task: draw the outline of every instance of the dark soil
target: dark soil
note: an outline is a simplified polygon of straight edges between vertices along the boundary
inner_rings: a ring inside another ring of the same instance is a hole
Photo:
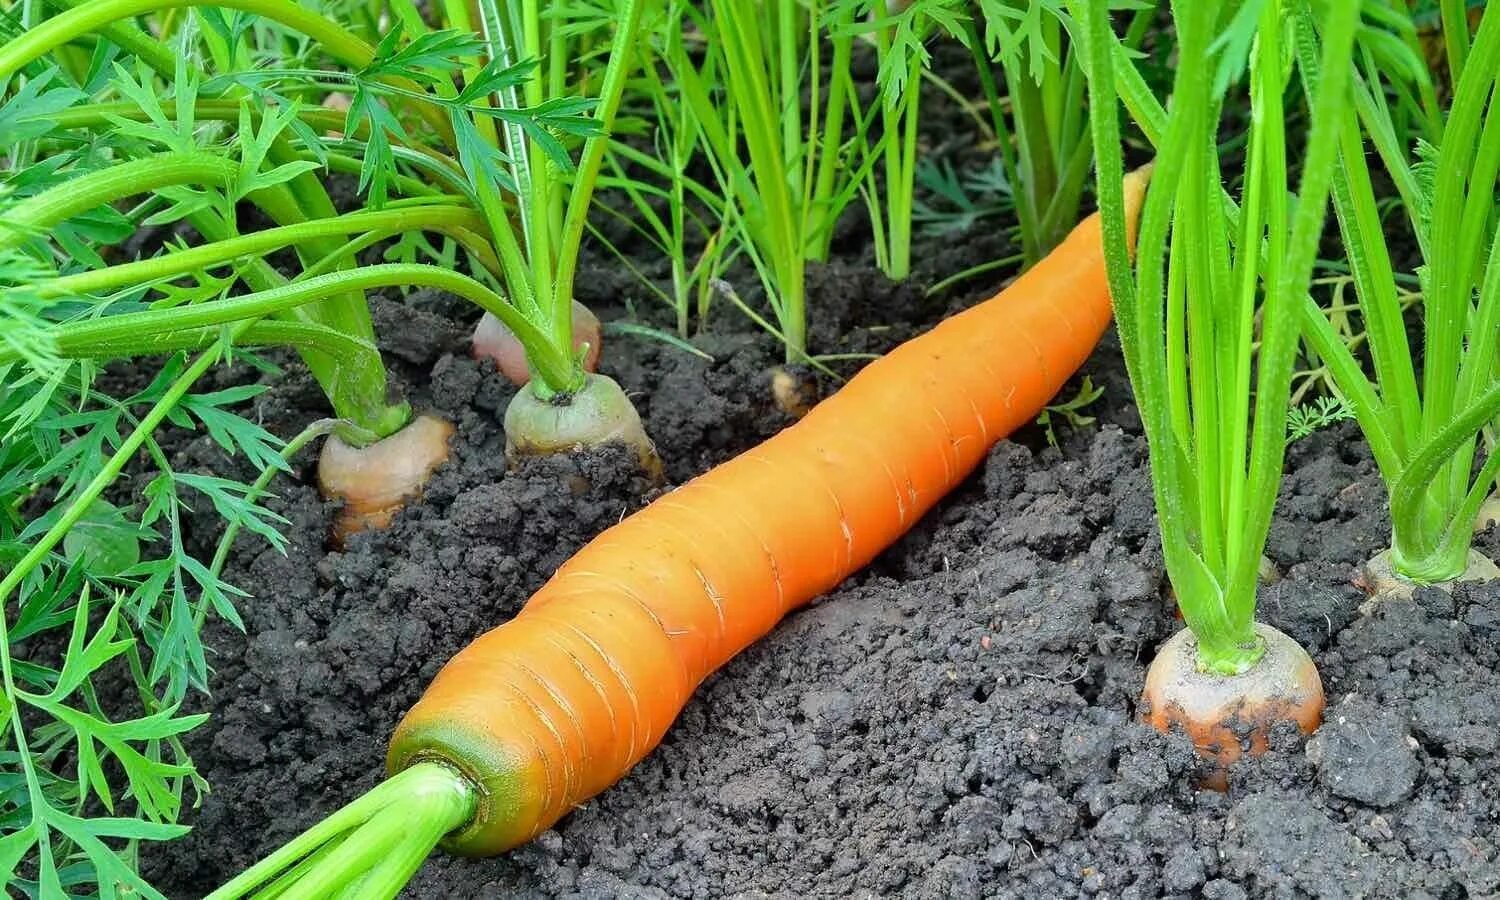
[[[709,678],[660,747],[624,780],[529,845],[493,861],[433,857],[407,893],[415,898],[560,897],[1326,897],[1479,898],[1499,893],[1500,584],[1420,593],[1362,618],[1351,575],[1386,537],[1383,492],[1357,431],[1345,424],[1294,446],[1268,554],[1288,577],[1264,589],[1261,616],[1311,650],[1329,689],[1329,721],[1312,740],[1280,733],[1270,754],[1237,765],[1228,795],[1193,790],[1198,761],[1189,743],[1134,723],[1136,698],[1155,648],[1178,627],[1165,593],[1143,442],[1111,339],[1083,370],[1108,388],[1091,427],[1059,430],[1060,449],[1032,428],[997,446],[982,469],[877,562]],[[212,789],[185,840],[147,850],[147,874],[172,897],[198,897],[379,780],[388,733],[452,652],[510,615],[584,541],[656,495],[623,451],[505,467],[498,417],[513,389],[464,354],[471,312],[447,297],[421,294],[377,304],[380,331],[404,391],[458,423],[452,461],[390,531],[355,538],[343,553],[324,545],[332,512],[312,487],[310,459],[279,485],[274,507],[291,519],[285,556],[244,538],[230,565],[229,579],[254,595],[241,603],[247,634],[216,624],[212,718],[190,744]],[[724,307],[698,344],[714,362],[638,337],[609,338],[602,366],[632,392],[677,484],[787,424],[766,402],[775,346]],[[813,272],[814,345],[826,352],[880,352],[990,288],[925,301],[919,289],[890,287],[870,268],[859,224],[841,233],[842,262]],[[285,436],[327,413],[315,387],[296,366],[258,402],[261,421]],[[1008,253],[1003,237],[982,231],[923,245],[917,283]],[[596,263],[579,276],[583,299],[610,320],[638,290],[616,266]],[[182,465],[224,466],[206,437],[177,451]],[[1481,549],[1500,553],[1500,534],[1489,532]]]
[[[1110,386],[1093,427],[1064,433],[1060,451],[1031,430],[995,448],[982,470],[876,563],[711,677],[658,750],[624,780],[529,846],[493,861],[434,858],[411,886],[410,897],[1076,896],[1483,897],[1500,890],[1494,782],[1500,771],[1500,584],[1419,595],[1361,619],[1350,575],[1386,535],[1380,486],[1357,434],[1347,426],[1296,445],[1269,551],[1288,578],[1265,589],[1261,615],[1312,651],[1331,696],[1328,722],[1311,742],[1287,733],[1266,757],[1237,767],[1229,795],[1194,792],[1191,746],[1133,723],[1135,699],[1154,648],[1177,627],[1164,592],[1142,440],[1109,342],[1084,371]],[[199,895],[376,781],[390,729],[450,653],[507,616],[584,540],[644,503],[653,493],[623,452],[550,460],[506,472],[497,417],[512,389],[462,353],[464,329],[443,297],[380,304],[383,333],[413,395],[459,423],[453,461],[392,530],[356,539],[343,554],[324,547],[331,511],[310,487],[310,465],[282,484],[276,507],[292,519],[287,556],[245,542],[231,567],[232,579],[256,595],[242,604],[248,637],[219,627],[212,721],[193,737],[196,761],[213,786],[187,839],[151,852],[149,869],[171,897]],[[654,343],[616,338],[604,364],[636,397],[677,482],[783,426],[763,401],[772,345],[763,336],[732,330],[700,339],[714,364]],[[284,433],[321,414],[317,394],[296,372],[262,399],[262,419]],[[888,313],[924,313],[915,295],[825,271],[820,291],[847,290]],[[877,350],[914,329],[910,322],[876,332],[832,316],[851,344]]]

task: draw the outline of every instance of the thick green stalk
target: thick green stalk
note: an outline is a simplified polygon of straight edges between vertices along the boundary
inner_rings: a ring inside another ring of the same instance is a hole
[[[269,289],[207,303],[130,313],[66,324],[72,339],[81,342],[123,341],[151,331],[172,331],[224,325],[279,314],[343,291],[361,291],[394,286],[433,287],[466,298],[496,316],[525,342],[543,342],[541,332],[499,295],[468,276],[433,265],[415,264],[381,264],[348,271],[339,271]],[[555,369],[554,376],[567,371],[572,365],[571,357],[561,354],[540,360]]]
[[[1004,175],[1013,192],[1023,183],[1004,109],[1004,105],[995,80],[990,61],[984,50],[984,39],[977,24],[982,14],[978,2],[971,2],[968,15],[964,17],[965,43],[973,56],[989,112]],[[1022,238],[1024,266],[1029,268],[1036,260],[1027,249],[1027,234],[1036,234],[1038,225],[1031,217],[1030,206],[1017,197],[1015,209]]]
[[[247,897],[306,898],[357,897],[363,900],[382,900],[394,897],[443,836],[463,826],[475,813],[480,795],[472,783],[447,765],[426,761],[396,774],[209,895],[205,900],[236,900]]]
[[[367,232],[385,237],[416,230],[428,230],[451,235],[465,230],[484,227],[482,221],[471,209],[434,205],[365,212],[277,227],[136,261],[59,277],[28,286],[28,293],[42,299],[104,293],[134,285],[162,281],[245,258],[260,258],[271,252],[316,237],[329,237]]]
[[[833,226],[837,210],[833,201],[837,188],[842,165],[839,149],[842,143],[849,96],[851,92],[850,77],[853,40],[844,33],[852,21],[852,11],[845,7],[836,7],[829,29],[832,53],[828,70],[830,75],[826,108],[822,112],[823,123],[820,132],[815,132],[817,143],[807,145],[803,150],[811,158],[816,157],[815,173],[811,185],[810,201],[816,208],[827,207],[814,226],[810,257],[826,261],[830,248]],[[819,67],[809,73],[814,82],[811,92],[815,106],[822,93],[816,80],[822,75]],[[810,38],[812,51],[816,53],[816,41]],[[816,115],[810,128],[817,128]]]
[[[67,325],[59,325],[51,334],[57,356],[66,359],[92,359],[101,361],[164,354],[183,350],[198,351],[210,348],[224,339],[223,326],[208,326],[102,337],[75,331]],[[349,371],[380,364],[377,347],[325,326],[295,321],[258,321],[244,330],[239,344],[247,347],[284,346],[323,354],[336,362],[340,368]],[[6,347],[0,347],[0,365],[20,360],[19,354]]]
[[[1432,209],[1432,255],[1427,261],[1434,277],[1424,299],[1425,310],[1423,435],[1429,438],[1448,424],[1454,413],[1455,387],[1453,373],[1458,371],[1470,301],[1473,269],[1459,256],[1464,240],[1463,210],[1468,177],[1474,166],[1481,122],[1489,90],[1500,67],[1500,15],[1487,15],[1458,81],[1437,162]]]
[[[1474,515],[1494,481],[1500,464],[1500,454],[1492,454],[1457,510],[1441,510],[1446,515],[1439,521],[1423,521],[1432,505],[1430,494],[1433,482],[1458,450],[1475,439],[1480,430],[1500,415],[1500,383],[1496,383],[1422,447],[1410,461],[1391,491],[1391,508],[1393,524],[1393,559],[1400,573],[1418,582],[1438,582],[1452,579],[1462,574],[1473,531]]]
[[[157,11],[208,4],[207,0],[92,0],[46,20],[0,48],[0,81],[7,79],[25,62],[40,58],[60,46],[115,23]],[[213,0],[212,5],[224,8],[243,10],[280,23],[317,41],[333,56],[346,64],[362,67],[372,59],[373,49],[328,18],[288,0]]]
[[[229,184],[239,175],[238,163],[206,152],[157,154],[78,176],[13,206],[6,220],[12,226],[0,235],[0,249],[20,244],[31,234],[42,232],[71,217],[112,201],[175,184]],[[384,436],[406,424],[406,405],[386,404],[387,382],[383,365],[352,372],[339,369],[334,362],[312,354],[305,357],[311,371],[325,389],[338,414]],[[323,325],[365,342],[374,343],[373,325],[361,298],[358,309],[326,305],[330,298],[352,296],[333,292],[318,298],[325,304],[314,314],[301,304],[284,310],[301,320]],[[298,222],[306,217],[288,186],[279,184],[249,194],[249,198],[276,222]],[[210,210],[199,210],[188,219],[210,241],[226,240],[230,229]],[[255,257],[242,275],[248,283],[261,288],[269,288],[284,280],[261,259]]]
[[[1015,185],[1017,206],[1024,204],[1027,208],[1026,220],[1040,224],[1046,206],[1056,188],[1056,171],[1053,164],[1041,88],[1024,69],[1025,61],[1018,61],[1002,65],[1014,116],[1018,151],[1019,184]],[[1034,230],[1030,235],[1023,234],[1023,251],[1033,260],[1040,259],[1046,250],[1041,246],[1039,232]]]
[[[1329,17],[1325,66],[1341,76],[1325,80],[1314,96],[1304,172],[1294,212],[1284,192],[1287,170],[1281,97],[1281,3],[1269,0],[1263,8],[1251,67],[1253,114],[1248,216],[1221,198],[1214,146],[1218,104],[1203,90],[1213,71],[1211,44],[1218,19],[1215,3],[1180,3],[1176,8],[1179,59],[1172,115],[1159,110],[1127,56],[1114,56],[1118,45],[1101,6],[1081,0],[1072,5],[1082,27],[1109,276],[1126,357],[1151,446],[1153,481],[1168,568],[1188,623],[1199,639],[1199,666],[1229,675],[1253,666],[1262,651],[1253,633],[1256,570],[1268,530],[1285,447],[1285,413],[1301,312],[1326,205],[1357,17],[1357,3],[1338,4]],[[1141,216],[1137,264],[1132,268],[1125,238],[1120,134],[1115,112],[1121,89],[1130,108],[1160,149],[1155,180]],[[1247,304],[1253,304],[1258,282],[1265,287],[1264,326],[1246,471],[1243,423],[1226,420],[1249,416],[1248,395],[1227,397],[1223,383],[1244,385],[1249,370]],[[1235,266],[1227,262],[1229,231],[1236,220],[1242,227]],[[1165,294],[1161,277],[1169,238],[1173,247]],[[1162,300],[1187,307],[1163,315]],[[1171,321],[1174,347],[1161,344]]]
[[[1347,111],[1353,43],[1360,16],[1357,2],[1332,3],[1325,23],[1324,50],[1321,62],[1324,77],[1314,93],[1309,110],[1310,126],[1302,161],[1303,167],[1283,266],[1278,281],[1268,285],[1250,457],[1249,482],[1254,490],[1247,512],[1245,532],[1250,542],[1240,561],[1238,580],[1253,584],[1270,526],[1285,455],[1286,437],[1285,419],[1300,329],[1297,305],[1307,293],[1326,216],[1327,203],[1337,159],[1338,134]],[[1280,26],[1268,23],[1260,37]],[[1253,604],[1245,616],[1253,617]],[[1274,57],[1267,65],[1279,65]]]
[[[117,164],[79,176],[18,203],[8,211],[0,226],[9,226],[0,231],[0,250],[12,249],[24,243],[30,236],[41,234],[70,218],[116,200],[174,185],[191,184],[230,185],[238,177],[239,165],[233,160],[205,152],[165,153]]]
[[[571,323],[571,304],[579,251],[600,168],[609,145],[609,134],[612,129],[630,69],[643,8],[643,0],[624,0],[610,56],[603,75],[593,117],[601,133],[587,139],[571,188],[556,256],[555,288],[556,298],[551,313],[551,334],[560,346],[570,348],[572,344]]]
[[[1469,52],[1469,38],[1468,13],[1466,0],[1440,0],[1441,23],[1451,83],[1457,84],[1461,79]]]

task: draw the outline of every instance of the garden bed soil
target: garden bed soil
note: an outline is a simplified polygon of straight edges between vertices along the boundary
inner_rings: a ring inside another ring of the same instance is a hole
[[[1292,730],[1277,734],[1268,755],[1236,765],[1227,794],[1194,790],[1200,763],[1187,740],[1136,724],[1136,700],[1154,650],[1180,626],[1166,594],[1143,440],[1112,335],[1082,371],[1106,388],[1086,428],[1059,427],[1057,449],[1033,426],[995,447],[980,470],[877,561],[710,677],[657,749],[626,778],[528,845],[496,860],[432,857],[404,895],[415,898],[1024,897],[1325,897],[1476,898],[1500,895],[1500,582],[1418,594],[1360,615],[1354,572],[1387,539],[1383,492],[1366,448],[1348,422],[1294,445],[1268,553],[1287,577],[1262,589],[1261,617],[1303,643],[1319,665],[1329,696],[1328,722],[1310,742]],[[446,296],[420,292],[375,303],[382,345],[407,396],[457,423],[452,460],[391,530],[357,537],[340,553],[326,545],[333,509],[316,495],[311,455],[277,483],[272,507],[290,519],[285,555],[242,537],[227,576],[253,596],[240,602],[246,633],[213,623],[211,720],[188,743],[211,786],[185,840],[145,848],[146,873],[172,898],[199,897],[379,780],[389,732],[446,659],[477,635],[508,618],[579,545],[665,490],[641,478],[627,452],[609,450],[506,468],[499,417],[514,389],[465,353],[474,311]],[[723,302],[697,345],[713,362],[638,336],[607,336],[602,366],[632,393],[667,465],[667,484],[679,484],[788,424],[769,404],[769,374],[780,349]],[[871,267],[867,231],[842,227],[834,264],[811,271],[812,346],[825,353],[880,352],[996,288],[979,278],[937,298],[886,283]],[[634,315],[664,325],[636,284],[612,261],[588,255],[578,297],[609,319]],[[917,250],[917,286],[1013,251],[984,225],[959,238],[927,239]],[[256,404],[261,423],[287,437],[327,412],[316,386],[295,364]],[[932,150],[960,160],[980,157],[951,107],[923,124]],[[205,436],[175,447],[175,464],[218,471],[232,465]],[[220,525],[206,509],[196,517],[198,550],[210,553]],[[1492,528],[1479,547],[1500,555],[1500,536]],[[642,252],[637,264],[659,276],[661,262]],[[244,379],[243,367],[214,377]]]
[[[621,782],[529,845],[493,861],[433,857],[408,890],[409,897],[1158,897],[1488,897],[1500,890],[1494,823],[1500,819],[1500,584],[1425,591],[1361,618],[1351,576],[1386,536],[1381,486],[1356,431],[1346,424],[1295,445],[1268,553],[1287,577],[1263,590],[1261,616],[1309,648],[1329,688],[1329,721],[1312,741],[1284,732],[1266,757],[1236,766],[1228,795],[1193,790],[1197,760],[1189,744],[1133,722],[1146,663],[1178,626],[1166,597],[1143,443],[1111,337],[1083,370],[1107,388],[1090,427],[1061,429],[1056,450],[1033,427],[996,447],[980,470],[875,563],[710,677],[658,749]],[[332,508],[318,499],[306,459],[272,505],[291,520],[286,555],[244,539],[229,572],[254,597],[241,602],[247,634],[216,626],[212,717],[190,744],[211,787],[185,840],[148,850],[147,870],[172,898],[199,896],[378,780],[389,731],[452,652],[510,615],[577,546],[657,494],[623,450],[544,460],[506,471],[498,416],[513,389],[462,351],[470,313],[440,295],[377,304],[385,348],[412,397],[458,423],[452,461],[392,530],[355,538],[343,553],[325,546]],[[785,425],[764,399],[775,345],[728,318],[698,342],[714,363],[661,344],[622,336],[609,342],[603,367],[633,392],[676,484]],[[950,305],[834,267],[815,276],[822,339],[854,349],[881,351]],[[262,421],[284,435],[323,413],[317,391],[296,368],[257,402]],[[178,449],[178,460],[223,466],[205,438]],[[624,291],[599,271],[579,282]],[[1500,552],[1493,530],[1480,539],[1487,553]]]

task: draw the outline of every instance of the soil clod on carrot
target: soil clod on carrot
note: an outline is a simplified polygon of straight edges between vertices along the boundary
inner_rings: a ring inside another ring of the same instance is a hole
[[[570,452],[578,448],[620,443],[634,450],[644,470],[653,477],[660,477],[662,468],[653,443],[646,434],[638,413],[621,387],[608,376],[590,374],[583,388],[567,397],[540,398],[531,390],[520,390],[505,411],[506,456],[513,461],[526,456],[536,456]]]
[[[803,366],[779,366],[771,371],[771,393],[776,406],[793,419],[800,419],[808,414],[819,399],[818,387],[814,373]]]
[[[1141,720],[1166,734],[1179,727],[1193,742],[1199,753],[1214,763],[1202,785],[1217,790],[1227,790],[1228,767],[1243,754],[1258,755],[1266,751],[1271,729],[1281,721],[1296,724],[1304,733],[1311,734],[1321,722],[1325,701],[1321,679],[1309,655],[1296,641],[1268,625],[1256,623],[1256,633],[1265,645],[1264,655],[1248,672],[1229,677],[1199,670],[1197,663],[1197,640],[1188,629],[1181,630],[1161,647],[1147,672],[1141,707]]]
[[[430,414],[417,417],[403,429],[366,447],[354,447],[335,435],[329,437],[320,456],[318,470],[319,489],[325,498],[343,501],[343,506],[333,523],[333,538],[340,545],[351,535],[365,530],[385,528],[408,499],[419,495],[434,470],[447,461],[449,454],[449,441],[456,428],[446,420]]]
[[[493,360],[504,377],[520,387],[529,384],[531,372],[523,345],[513,332],[494,316],[486,312],[476,327],[472,340],[472,352],[476,358]],[[575,353],[586,351],[582,363],[584,370],[591,373],[596,371],[602,345],[601,325],[597,317],[587,307],[575,300],[572,304],[573,349]]]
[[[1391,550],[1383,550],[1364,565],[1354,579],[1354,584],[1371,597],[1361,608],[1365,612],[1374,604],[1387,599],[1411,599],[1419,586],[1430,586],[1450,593],[1455,584],[1461,582],[1481,582],[1500,578],[1500,566],[1477,550],[1470,548],[1467,566],[1464,572],[1455,579],[1422,585],[1400,574],[1394,567]]]

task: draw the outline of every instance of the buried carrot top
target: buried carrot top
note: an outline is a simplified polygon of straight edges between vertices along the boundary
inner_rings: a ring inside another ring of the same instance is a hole
[[[610,786],[656,746],[702,680],[777,624],[784,615],[838,584],[902,534],[981,461],[994,442],[1031,420],[1090,353],[1110,318],[1098,217],[1083,222],[1053,253],[1004,291],[872,363],[795,426],[659,499],[594,540],[557,571],[513,620],[481,636],[448,663],[396,730],[387,758],[392,778],[212,894],[214,900],[255,896],[394,897],[439,839],[454,853],[493,855],[532,839],[578,804]],[[1127,228],[1145,187],[1143,173],[1123,179],[1117,210]]]
[[[1188,628],[1161,648],[1148,676],[1142,712],[1161,730],[1180,725],[1222,768],[1242,751],[1235,723],[1252,725],[1251,750],[1265,749],[1266,734],[1276,721],[1292,721],[1310,732],[1319,722],[1324,696],[1315,668],[1295,641],[1254,620],[1258,573],[1281,477],[1287,430],[1287,405],[1299,331],[1299,305],[1307,292],[1334,174],[1336,138],[1347,106],[1348,76],[1359,3],[1332,2],[1317,25],[1323,36],[1322,76],[1311,93],[1299,191],[1289,196],[1286,90],[1290,52],[1284,28],[1290,10],[1278,0],[1266,0],[1254,17],[1238,16],[1238,3],[1196,2],[1173,4],[1179,56],[1169,112],[1163,114],[1113,33],[1108,17],[1094,2],[1073,3],[1086,42],[1092,119],[1109,275],[1124,353],[1150,447],[1151,469],[1166,567]],[[1125,205],[1118,186],[1122,152],[1117,112],[1121,96],[1158,147],[1157,172],[1143,209],[1136,258],[1127,253]],[[1221,189],[1216,136],[1229,83],[1248,68],[1251,120],[1241,206],[1235,207]]]

